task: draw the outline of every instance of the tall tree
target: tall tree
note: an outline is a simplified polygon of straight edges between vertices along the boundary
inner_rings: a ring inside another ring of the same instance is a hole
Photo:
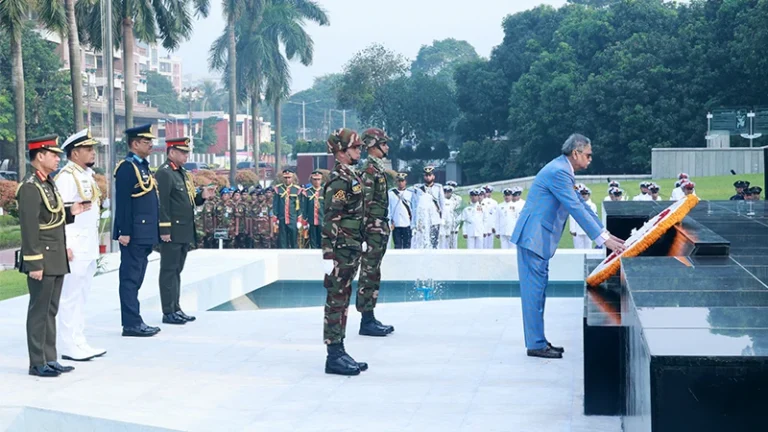
[[[189,107],[179,100],[179,96],[176,92],[171,81],[168,77],[162,75],[155,71],[149,71],[146,76],[147,84],[147,91],[143,95],[139,95],[139,102],[144,103],[150,103],[161,112],[166,114],[175,113],[186,112]]]
[[[20,179],[25,174],[26,166],[25,162],[26,132],[24,71],[22,49],[22,36],[27,18],[31,12],[37,12],[41,25],[62,34],[66,25],[66,19],[63,6],[58,0],[42,0],[38,1],[24,0],[3,0],[0,4],[0,31],[7,33],[10,37],[10,49],[12,60],[12,72],[11,77],[13,90],[14,108],[16,127],[16,139],[18,174]]]
[[[191,8],[196,16],[207,17],[209,10],[209,0],[178,0],[160,1],[138,0],[111,0],[115,22],[120,22],[120,26],[114,26],[114,33],[112,37],[116,47],[122,47],[124,83],[124,96],[126,128],[133,127],[133,111],[135,87],[134,52],[135,39],[148,43],[156,43],[159,37],[164,48],[168,50],[176,50],[180,43],[191,36],[192,26]],[[82,43],[86,43],[98,50],[102,49],[101,0],[79,0],[76,4],[79,36]]]
[[[438,78],[452,85],[454,81],[454,73],[457,66],[467,62],[479,60],[480,58],[475,49],[471,44],[466,41],[449,38],[442,40],[436,40],[430,45],[423,45],[420,49],[416,58],[411,65],[411,72],[415,74],[419,73]]]
[[[363,122],[374,125],[381,124],[381,113],[375,101],[375,92],[390,81],[400,76],[404,76],[408,69],[407,61],[403,56],[387,49],[379,44],[374,44],[357,53],[345,66],[342,78],[337,89],[337,100],[340,107],[355,109]]]
[[[73,113],[75,130],[82,130],[84,125],[83,116],[82,70],[80,47],[75,9],[76,0],[64,0],[64,5],[66,10],[67,34],[71,84],[73,108]]]
[[[290,93],[290,71],[287,61],[297,57],[303,65],[311,65],[313,50],[313,41],[303,28],[305,20],[313,21],[321,25],[328,25],[329,21],[325,11],[315,2],[307,0],[251,0],[245,2],[235,30],[237,56],[241,61],[232,65],[224,56],[223,41],[221,37],[215,41],[211,48],[209,60],[212,68],[226,71],[229,78],[225,80],[232,94],[231,81],[241,81],[248,83],[236,92],[238,100],[251,103],[252,113],[252,126],[254,145],[261,140],[256,136],[258,128],[259,105],[262,89],[274,109],[274,120],[276,131],[276,162],[279,168],[281,156],[281,120],[280,115],[281,103]]]

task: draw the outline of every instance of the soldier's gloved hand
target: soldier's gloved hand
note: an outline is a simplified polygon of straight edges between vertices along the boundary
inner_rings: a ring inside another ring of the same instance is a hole
[[[102,203],[102,207],[103,209],[107,209],[111,207],[110,206],[111,203],[109,198],[106,198]]]
[[[365,242],[362,242],[361,246],[362,252],[366,252],[368,248],[367,243],[367,242],[363,241]]]
[[[296,223],[298,224],[296,225],[298,229],[301,229],[302,228],[302,224],[300,221]]]
[[[334,261],[331,259],[324,259],[323,262],[323,268],[326,275],[330,275],[332,273],[334,266]]]

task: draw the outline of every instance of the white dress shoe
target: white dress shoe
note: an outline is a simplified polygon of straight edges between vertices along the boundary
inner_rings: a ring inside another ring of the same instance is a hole
[[[103,349],[98,348],[94,348],[88,345],[86,345],[81,348],[91,353],[94,357],[100,357],[104,355],[107,351]]]
[[[87,361],[95,357],[94,353],[88,350],[83,349],[81,346],[77,345],[73,348],[63,352],[61,356],[63,360],[80,361]]]

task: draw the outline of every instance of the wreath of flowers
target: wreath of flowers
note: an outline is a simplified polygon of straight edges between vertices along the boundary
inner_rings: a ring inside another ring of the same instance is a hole
[[[699,198],[692,194],[670,206],[648,221],[640,228],[635,231],[625,242],[625,249],[623,253],[618,254],[614,251],[599,264],[586,279],[587,285],[596,286],[607,280],[620,269],[620,257],[636,257],[652,245],[667,231],[682,220],[699,202]]]

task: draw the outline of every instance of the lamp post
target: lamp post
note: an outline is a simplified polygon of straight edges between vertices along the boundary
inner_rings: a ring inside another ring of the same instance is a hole
[[[752,111],[746,114],[749,119],[750,126],[750,130],[749,134],[741,134],[742,138],[749,139],[750,143],[750,148],[754,147],[753,146],[753,140],[762,136],[762,134],[760,133],[754,133],[753,124],[755,113]]]
[[[320,100],[315,100],[317,101],[307,102],[303,101],[299,103],[300,102],[296,102],[286,101],[291,104],[301,105],[302,107],[302,126],[301,130],[302,134],[302,138],[305,142],[306,140],[306,116],[305,109],[306,105],[317,103],[322,101]]]
[[[191,148],[194,149],[194,136],[192,120],[192,106],[193,102],[200,99],[201,95],[201,91],[196,87],[191,87],[187,88],[183,88],[181,92],[182,100],[188,101],[188,113],[189,127],[187,136],[189,136],[191,141]]]
[[[106,82],[105,83],[105,94],[107,101],[107,115],[106,122],[102,122],[106,129],[108,142],[109,146],[108,173],[113,173],[116,165],[115,124],[114,76],[114,58],[113,53],[114,45],[113,41],[112,2],[101,2],[102,14],[104,17],[104,25],[103,62],[105,69]],[[113,219],[116,214],[116,199],[114,199],[115,185],[115,181],[113,176],[108,176],[111,177],[110,186],[111,198],[110,202],[111,204],[110,208]],[[109,252],[116,252],[118,248],[116,241],[110,241]],[[125,127],[130,127],[127,123]]]
[[[329,109],[329,129],[333,130],[332,125],[331,112],[338,112],[342,113],[342,127],[346,129],[346,109],[341,110],[335,109]]]

